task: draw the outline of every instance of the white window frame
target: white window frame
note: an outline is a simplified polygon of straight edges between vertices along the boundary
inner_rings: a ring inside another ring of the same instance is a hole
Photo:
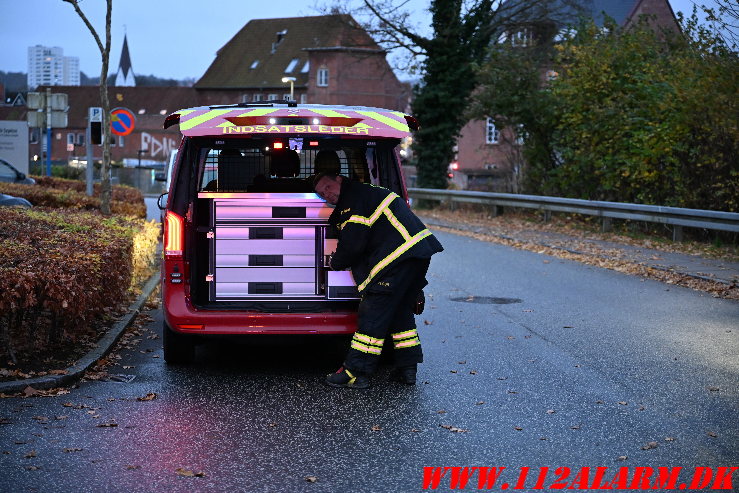
[[[252,99],[253,102],[257,102],[262,101],[262,94],[260,93],[254,93]]]
[[[329,71],[327,67],[322,67],[317,70],[316,83],[318,87],[328,87],[329,83]]]
[[[270,101],[276,100],[278,99],[278,95],[274,93],[270,94],[268,94],[267,100]]]
[[[300,104],[306,104],[307,102],[307,94],[303,93],[300,96]]]
[[[496,127],[493,118],[488,117],[486,121],[485,144],[499,144],[500,135],[500,131]]]
[[[67,133],[67,145],[75,145],[75,134],[73,133]]]

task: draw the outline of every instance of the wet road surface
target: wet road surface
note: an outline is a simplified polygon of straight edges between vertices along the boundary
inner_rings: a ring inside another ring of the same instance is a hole
[[[687,484],[696,466],[721,467],[739,463],[739,303],[571,262],[439,232],[446,250],[432,261],[426,312],[417,319],[426,357],[415,388],[387,382],[388,364],[384,365],[368,391],[330,389],[320,384],[325,375],[340,366],[344,342],[317,338],[259,341],[244,344],[216,341],[199,348],[196,365],[166,367],[161,354],[161,310],[149,311],[150,319],[107,372],[117,378],[87,382],[55,397],[0,398],[0,492],[132,491],[399,492],[423,491],[425,466],[507,466],[493,490],[506,483],[512,490],[522,467],[550,466],[546,486],[554,482],[556,466],[571,466],[570,483],[583,466],[591,467],[590,483],[597,466],[609,467],[606,479],[611,480],[621,466],[684,467]],[[438,491],[450,491],[450,473],[440,480]],[[477,472],[464,490],[477,491]],[[525,483],[528,492],[538,477],[533,471]]]

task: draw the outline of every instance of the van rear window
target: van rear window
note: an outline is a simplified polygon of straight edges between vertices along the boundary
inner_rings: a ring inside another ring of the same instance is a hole
[[[200,177],[199,190],[215,192],[312,192],[312,182],[315,175],[322,172],[331,172],[349,177],[354,180],[369,183],[376,183],[375,157],[375,149],[364,142],[347,143],[343,145],[321,146],[314,141],[305,143],[300,139],[285,140],[282,148],[273,142],[268,143],[251,140],[243,143],[235,142],[228,145],[217,145],[200,148]]]

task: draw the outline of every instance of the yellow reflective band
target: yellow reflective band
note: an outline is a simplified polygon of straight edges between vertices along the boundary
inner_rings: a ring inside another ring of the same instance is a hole
[[[402,348],[411,347],[415,346],[420,345],[420,340],[417,338],[409,340],[406,341],[394,343],[394,348],[398,349]]]
[[[232,109],[220,109],[209,111],[203,114],[192,118],[180,123],[180,131],[188,130],[204,123],[208,121],[228,113],[232,111]]]
[[[403,237],[405,241],[412,239],[406,228],[400,222],[392,212],[389,208],[384,211],[385,215],[389,221],[395,228]]]
[[[383,345],[384,341],[383,339],[376,339],[359,333],[355,333],[354,335],[354,339],[356,339],[360,341],[371,345],[380,346],[380,347]]]
[[[371,346],[367,346],[356,341],[352,340],[351,344],[351,348],[356,349],[356,350],[370,354],[380,355],[382,348]]]
[[[417,329],[413,329],[408,331],[392,334],[393,339],[404,339],[413,336],[417,336]]]
[[[317,114],[327,117],[349,118],[347,116],[336,111],[328,109],[324,110],[325,109],[313,109],[310,111],[312,111]]]
[[[409,127],[405,121],[401,122],[392,118],[388,117],[377,112],[367,111],[357,111],[357,113],[367,116],[373,119],[391,127],[397,130],[405,132],[409,132]]]
[[[403,243],[390,254],[373,267],[367,279],[358,286],[358,292],[364,290],[369,283],[379,271],[395,260],[412,247],[423,239],[433,234],[428,229],[424,229],[415,235],[409,240]]]
[[[344,368],[345,373],[350,377],[350,379],[347,383],[347,385],[349,385],[353,384],[356,380],[356,376],[353,375],[349,370],[345,369]]]
[[[372,226],[384,211],[394,199],[400,197],[394,193],[390,193],[378,206],[370,217],[366,217],[359,215],[352,215],[348,220],[341,224],[341,230],[347,223],[351,222],[368,226]]]
[[[235,116],[237,117],[258,116],[264,116],[272,113],[278,110],[278,108],[257,108]],[[236,126],[235,124],[229,121],[226,121],[216,126],[221,128],[225,127],[229,127]]]

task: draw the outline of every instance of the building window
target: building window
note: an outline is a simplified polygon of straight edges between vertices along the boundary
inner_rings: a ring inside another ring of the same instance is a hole
[[[67,145],[70,146],[74,146],[75,142],[75,134],[73,133],[68,133],[67,136]]]
[[[500,133],[497,129],[494,122],[493,118],[488,117],[486,124],[486,144],[498,144],[499,142]]]
[[[250,68],[251,69],[255,69],[257,68],[259,64],[259,60],[254,60],[251,65]]]
[[[250,98],[248,94],[244,94],[243,96],[242,94],[242,102],[244,103],[248,103],[250,100]]]
[[[124,136],[119,136],[119,138],[118,143],[119,147],[124,147],[125,139],[124,141]]]
[[[299,59],[297,58],[293,58],[288,65],[285,70],[285,73],[290,73],[294,70],[297,65],[299,61]]]
[[[85,134],[83,133],[79,133],[76,135],[77,139],[77,145],[80,146],[84,146],[85,144]]]
[[[516,126],[516,134],[515,142],[513,142],[517,145],[523,145],[525,141],[525,130],[523,125],[520,124]]]
[[[277,94],[276,94],[272,93],[274,94],[269,94],[267,99],[269,100],[267,101],[273,101],[278,99],[278,98]]]
[[[310,69],[310,63],[311,62],[307,61],[306,62],[301,70],[301,73],[308,73]]]
[[[262,100],[262,94],[258,93],[255,93],[253,96],[252,101],[254,102],[258,102]]]
[[[317,74],[317,86],[322,87],[327,87],[329,84],[329,73],[328,68],[323,67],[318,69]]]
[[[284,94],[283,95],[283,100],[290,100],[291,98],[290,99],[290,94],[288,93]]]
[[[522,47],[533,46],[533,31],[529,28],[523,28],[519,30],[512,33],[510,37],[512,46]]]
[[[302,104],[306,104],[307,102],[307,94],[301,94],[300,97],[300,103]]]

